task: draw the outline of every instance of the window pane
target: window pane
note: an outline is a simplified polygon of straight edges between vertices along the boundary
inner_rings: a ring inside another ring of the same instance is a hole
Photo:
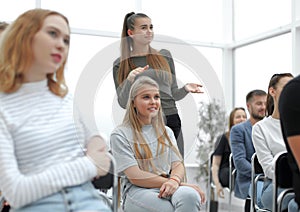
[[[121,31],[123,23],[123,19],[126,13],[131,12],[135,7],[135,0],[111,0],[106,3],[104,1],[94,0],[75,1],[71,0],[62,0],[58,1],[48,0],[41,0],[42,4],[41,3],[42,8],[52,9],[62,13],[69,19],[71,27],[106,31],[119,32],[121,35]]]
[[[203,94],[189,94],[183,99],[177,102],[176,103],[178,107],[179,112],[182,123],[182,131],[184,138],[186,158],[184,159],[186,163],[195,163],[197,156],[196,137],[198,130],[197,125],[199,122],[198,111],[198,107],[200,102],[207,102],[212,100],[214,92],[211,91],[211,88],[216,88],[219,83],[220,83],[218,77],[222,77],[219,75],[222,71],[221,67],[222,61],[222,50],[202,47],[195,47],[203,57],[196,55],[190,55],[190,57],[196,57],[191,61],[195,61],[195,63],[199,64],[199,69],[191,69],[192,64],[181,61],[178,57],[176,64],[176,71],[178,84],[183,84],[191,82],[203,84]],[[206,60],[211,67],[207,68],[203,64],[203,69],[202,66],[203,62],[200,60]],[[211,83],[211,81],[207,82],[207,78],[212,79],[214,85],[209,85],[205,83]],[[207,76],[212,75],[212,78]]]
[[[24,1],[16,0],[6,0],[5,3],[3,1],[0,7],[0,21],[12,22],[13,21],[20,15],[27,10],[35,8],[35,0],[28,0]]]
[[[236,51],[236,64],[235,101],[236,101],[235,106],[241,106],[246,107],[245,98],[248,92],[254,89],[261,89],[267,92],[269,81],[272,75],[276,73],[292,72],[292,49],[291,34],[287,34],[267,40],[248,46],[241,48]]]
[[[222,49],[214,48],[198,47],[194,47],[197,48],[199,50],[208,61],[214,71],[218,77],[218,79],[222,84],[222,59],[223,55],[222,53]]]
[[[94,56],[106,47],[113,44],[118,39],[111,38],[107,38],[96,36],[79,35],[75,34],[71,34],[71,38],[70,49],[66,71],[66,80],[68,85],[71,92],[75,91],[76,84],[81,74],[85,67],[91,60]],[[114,58],[111,58],[111,61],[99,61],[99,64],[108,62],[113,65]],[[103,71],[99,65],[99,72]],[[118,51],[118,49],[115,50]],[[115,53],[118,54],[118,52]]]
[[[212,42],[220,42],[222,39],[222,0],[214,0],[204,1],[194,0],[190,0],[186,2],[181,0],[153,0],[149,1],[142,1],[142,7],[143,11],[151,18],[154,26],[155,33],[163,35],[174,36],[181,39],[186,40],[199,40],[203,42],[209,41]]]
[[[92,36],[72,34],[71,37],[70,51],[66,71],[66,80],[71,93],[78,98],[76,90],[77,83],[83,83],[84,87],[84,92],[90,92],[91,94],[95,94],[92,98],[92,102],[94,102],[94,108],[87,102],[80,102],[80,106],[85,117],[90,117],[88,113],[93,113],[98,129],[105,137],[109,138],[110,133],[116,126],[116,120],[113,119],[112,112],[117,113],[119,112],[113,110],[113,101],[115,97],[115,89],[113,79],[112,70],[113,62],[119,55],[119,39],[107,38],[96,36]],[[85,110],[88,106],[89,111]],[[123,114],[119,116],[123,118]]]
[[[235,39],[238,40],[257,34],[273,29],[278,28],[283,25],[289,24],[291,21],[291,1],[283,0],[262,0],[264,1],[258,0],[251,0],[245,1],[235,0]]]

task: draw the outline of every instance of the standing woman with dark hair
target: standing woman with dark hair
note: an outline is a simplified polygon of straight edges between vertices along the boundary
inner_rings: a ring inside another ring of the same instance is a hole
[[[4,197],[10,204],[14,212],[42,212],[89,211],[111,211],[101,198],[90,181],[96,177],[105,175],[110,165],[110,161],[106,153],[106,144],[97,131],[91,132],[75,108],[72,96],[68,92],[64,77],[64,70],[69,50],[70,30],[67,18],[58,12],[41,9],[33,9],[22,14],[10,25],[1,39],[0,50],[0,166],[1,173],[0,182],[0,189]]]
[[[281,92],[284,86],[292,79],[293,79],[293,75],[289,73],[283,73],[279,74],[274,74],[271,78],[269,83],[268,90],[266,109],[266,117],[262,120],[256,123],[253,127],[252,132],[252,136],[253,144],[255,148],[258,160],[262,167],[267,180],[264,181],[264,185],[262,190],[261,201],[265,209],[272,210],[272,202],[273,189],[272,180],[274,172],[273,166],[272,166],[274,157],[278,152],[286,151],[286,147],[284,141],[281,129],[280,121],[280,117],[278,105]],[[287,209],[288,202],[284,201],[283,205],[283,209]],[[279,194],[283,189],[279,189]]]
[[[145,75],[150,77],[156,81],[159,85],[163,112],[166,119],[166,125],[171,128],[176,138],[180,153],[184,156],[184,144],[181,129],[181,122],[175,102],[185,97],[189,92],[194,93],[202,93],[200,84],[192,83],[188,83],[181,88],[178,88],[175,71],[174,62],[170,52],[166,49],[156,50],[150,46],[154,36],[153,27],[151,20],[148,16],[142,13],[137,13],[131,12],[125,16],[121,38],[121,57],[114,61],[113,68],[113,74],[115,86],[118,97],[118,101],[121,107],[125,109],[128,98],[130,88],[132,84],[138,76]]]

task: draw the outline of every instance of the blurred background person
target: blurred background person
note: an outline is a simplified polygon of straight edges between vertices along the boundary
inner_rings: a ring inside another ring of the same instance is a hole
[[[282,91],[279,103],[280,120],[281,124],[284,141],[285,142],[288,154],[288,158],[289,164],[293,173],[293,186],[295,194],[295,198],[290,201],[288,207],[288,211],[294,212],[296,211],[300,211],[300,169],[299,171],[300,163],[300,91],[300,74],[296,77],[289,82],[288,82]]]
[[[70,36],[70,29],[68,19],[60,13],[54,11],[41,9],[33,9],[23,13],[11,24],[4,34],[0,46],[0,168],[1,172],[0,183],[0,189],[14,212],[69,211],[111,211],[90,181],[106,174],[110,164],[106,149],[106,144],[97,131],[93,132],[88,129],[86,124],[74,105],[73,98],[68,92],[64,77],[64,70],[69,50]]]
[[[259,121],[253,126],[252,133],[252,140],[254,145],[258,160],[262,167],[265,175],[268,178],[264,180],[264,185],[262,191],[261,201],[264,209],[272,210],[273,190],[272,179],[274,174],[273,163],[274,156],[278,153],[286,151],[286,147],[283,138],[281,130],[279,109],[278,108],[279,99],[283,88],[294,76],[290,73],[281,73],[279,74],[274,74],[271,78],[268,87],[267,101],[266,108],[266,116],[263,120]],[[288,201],[289,200],[285,200],[282,208],[283,210],[287,209]],[[279,189],[279,194],[284,189]]]
[[[229,141],[230,131],[232,127],[233,126],[246,120],[247,119],[247,115],[244,108],[240,107],[235,107],[231,112],[229,116],[229,128],[227,132],[226,132],[217,139],[217,145],[215,150],[213,154],[212,163],[212,173],[213,183],[215,184],[218,196],[222,198],[224,198],[223,186],[224,187],[229,187],[229,157],[231,153],[230,143]]]

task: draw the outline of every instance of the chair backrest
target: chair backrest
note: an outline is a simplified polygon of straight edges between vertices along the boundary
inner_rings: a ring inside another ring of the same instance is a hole
[[[231,192],[234,190],[235,181],[236,175],[236,170],[234,164],[232,152],[229,157],[229,188]]]
[[[231,212],[231,198],[234,187],[236,174],[236,171],[234,167],[234,161],[233,163],[232,152],[229,157],[229,188],[228,186],[229,192],[229,198],[228,203],[230,208],[229,209]],[[214,152],[212,152],[208,155],[210,155],[210,158],[208,166],[209,168],[209,183],[210,185],[208,191],[208,197],[212,200],[216,200],[215,193],[215,188],[216,188],[213,182],[212,175],[212,170],[211,172],[212,167],[213,155]],[[210,201],[208,201],[208,205],[209,211],[211,207],[210,202]],[[214,191],[212,196],[212,190]]]
[[[274,172],[273,179],[273,210],[274,212],[278,211],[278,189],[280,188],[287,189],[291,189],[293,186],[293,175],[288,162],[287,156],[287,152],[281,152],[277,154],[276,154],[273,161]]]
[[[292,182],[293,178],[292,172],[289,165],[286,152],[279,154],[278,157],[274,158],[276,159],[274,170],[275,177],[277,186],[281,188],[289,188],[293,186]]]
[[[253,210],[251,211],[268,211],[264,209],[259,207],[257,203],[257,185],[258,181],[264,180],[265,177],[262,166],[261,165],[258,160],[257,155],[258,154],[254,153],[251,158],[251,189],[252,193],[251,200],[251,206]]]
[[[253,159],[253,169],[255,174],[264,174],[264,172],[262,167],[258,160],[257,155],[255,152],[252,156],[253,157],[252,161]]]

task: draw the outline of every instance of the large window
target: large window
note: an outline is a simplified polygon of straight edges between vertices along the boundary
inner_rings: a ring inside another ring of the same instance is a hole
[[[20,14],[30,9],[36,8],[35,3],[37,1],[33,0],[28,0],[24,1],[16,0],[8,0],[10,1],[5,1],[5,4],[3,1],[1,2],[0,13],[0,21],[3,21],[10,22],[17,18]]]
[[[211,0],[207,1],[191,0],[186,1],[178,0],[153,0],[149,1],[145,0],[142,3],[142,10],[151,17],[155,28],[155,31],[160,34],[172,36],[185,40],[192,40],[206,42],[222,42],[222,6],[222,0]]]
[[[290,24],[291,20],[291,1],[287,0],[251,0],[241,1],[238,0],[234,1],[235,9],[234,11],[235,15],[234,19],[235,21],[235,39],[238,40],[244,39],[273,29],[279,28],[285,25]]]
[[[78,28],[97,30],[105,31],[109,31],[121,33],[122,26],[124,17],[126,13],[131,12],[135,7],[135,0],[128,0],[124,1],[120,0],[110,0],[105,2],[97,0],[84,0],[78,1],[62,0],[58,1],[48,0],[41,0],[41,4],[42,8],[52,9],[61,12],[68,17],[71,27]]]
[[[250,90],[257,89],[261,89],[267,91],[270,78],[273,74],[278,73],[292,72],[292,55],[291,38],[291,34],[286,34],[277,37],[260,42],[236,50],[236,77],[235,88],[236,106],[241,106],[245,107],[245,98],[247,94]]]

